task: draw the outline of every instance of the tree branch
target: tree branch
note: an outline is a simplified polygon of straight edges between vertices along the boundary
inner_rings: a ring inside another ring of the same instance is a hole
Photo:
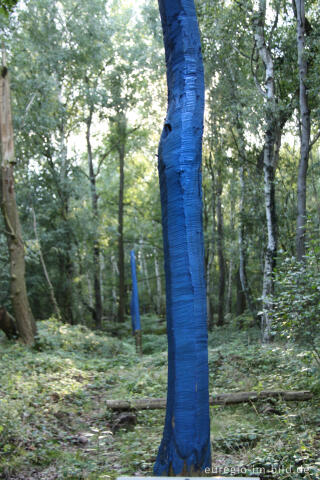
[[[255,40],[254,45],[252,50],[251,59],[250,57],[251,70],[255,84],[260,94],[262,94],[263,97],[267,98],[267,94],[265,90],[263,90],[263,89],[258,81],[256,73],[256,71],[254,71],[253,65],[254,55],[256,48],[256,42]]]
[[[320,128],[319,130],[315,136],[310,142],[309,147],[309,152],[320,137]]]

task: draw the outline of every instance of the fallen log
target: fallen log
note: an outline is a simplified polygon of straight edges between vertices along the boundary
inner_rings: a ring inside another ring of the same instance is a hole
[[[237,392],[216,394],[210,397],[210,405],[231,405],[249,402],[257,402],[257,401],[271,398],[280,399],[286,401],[304,401],[312,399],[313,395],[310,391],[281,391],[265,390],[267,391],[255,392]],[[123,400],[107,400],[106,403],[107,408],[118,411],[143,410],[166,409],[166,398],[139,398],[137,399],[133,399],[129,401]]]

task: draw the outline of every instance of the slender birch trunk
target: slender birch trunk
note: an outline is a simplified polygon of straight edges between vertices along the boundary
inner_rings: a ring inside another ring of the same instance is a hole
[[[246,305],[245,295],[244,294],[241,282],[239,269],[236,275],[236,288],[237,292],[236,311],[236,315],[239,316],[245,311]],[[239,323],[240,328],[242,328],[242,321],[240,325]]]
[[[207,248],[208,250],[208,259],[206,262],[206,282],[207,290],[206,288],[207,315],[207,319],[208,329],[212,329],[212,304],[210,292],[211,288],[211,270],[212,258],[210,246],[209,244]]]
[[[124,322],[125,316],[126,289],[125,280],[125,264],[124,241],[124,233],[123,229],[124,215],[124,190],[125,174],[124,167],[127,132],[127,121],[124,114],[118,114],[116,118],[117,130],[119,137],[119,144],[117,148],[119,157],[119,185],[118,208],[118,269],[119,273],[118,292],[118,322]]]
[[[211,240],[209,240],[208,251],[207,253],[208,257],[208,264],[206,272],[207,301],[207,316],[208,328],[211,332],[214,324],[214,312],[215,310],[213,302],[212,295],[214,291],[215,285],[215,264],[216,242],[216,197],[216,186],[215,173],[212,159],[212,155],[210,151],[208,160],[207,167],[210,173],[211,181],[211,205],[212,221]]]
[[[218,316],[217,325],[221,327],[224,323],[225,297],[225,279],[226,273],[224,251],[224,220],[223,215],[222,204],[221,200],[223,187],[222,188],[221,171],[222,170],[218,169],[218,176],[217,199],[217,246],[219,269],[219,274],[218,297]]]
[[[295,0],[297,25],[297,44],[298,56],[299,78],[299,97],[300,115],[301,135],[300,156],[298,174],[297,195],[298,199],[297,204],[297,211],[296,250],[297,260],[302,261],[305,255],[306,213],[307,174],[309,160],[310,144],[310,133],[311,129],[310,112],[308,102],[308,96],[306,84],[307,76],[307,62],[305,46],[305,40],[306,36],[305,29],[305,9],[304,0]]]
[[[68,167],[69,169],[68,155],[64,124],[62,123],[60,127],[60,150],[61,164],[60,177],[58,185],[59,194],[61,201],[61,214],[64,224],[66,236],[66,248],[62,255],[61,270],[60,268],[61,278],[61,284],[64,285],[64,289],[62,293],[63,302],[60,302],[63,319],[72,325],[75,325],[74,304],[74,293],[73,289],[74,267],[73,260],[71,255],[72,249],[72,237],[73,233],[71,228],[69,219],[70,199],[70,193],[68,187]],[[62,103],[62,98],[61,87],[60,90],[60,100]],[[52,168],[54,172],[54,164]]]
[[[227,313],[231,314],[232,310],[232,281],[233,277],[234,259],[234,248],[233,244],[234,230],[234,216],[235,204],[234,181],[234,171],[232,168],[232,174],[230,190],[230,230],[231,244],[229,254],[229,262],[228,279],[227,302],[226,301],[227,309]]]
[[[120,148],[119,153],[119,169],[120,173],[119,188],[118,211],[118,262],[119,280],[118,303],[118,322],[124,322],[125,312],[125,276],[124,253],[124,239],[123,232],[124,192],[124,148]]]
[[[101,264],[100,272],[100,276],[101,294],[101,298],[102,306],[104,303],[104,296],[103,281],[103,277],[105,269],[105,259],[103,254],[100,254],[100,266]],[[102,308],[102,312],[103,314],[103,310]]]
[[[162,310],[162,286],[160,274],[160,269],[156,250],[154,248],[154,260],[155,274],[156,280],[157,294],[156,298],[157,314],[161,316]]]
[[[36,325],[29,304],[25,279],[25,266],[24,247],[15,193],[14,170],[15,161],[11,107],[10,96],[10,88],[8,70],[6,66],[5,52],[3,48],[2,55],[2,63],[0,83],[0,132],[2,157],[1,174],[1,209],[3,214],[6,231],[10,263],[11,287],[11,297],[13,310],[17,325],[21,341],[26,344],[33,344],[36,331]]]
[[[210,290],[209,286],[210,280],[210,266],[211,261],[210,242],[205,243],[205,252],[204,263],[205,267],[206,287],[207,285],[206,292],[207,318],[208,327],[209,329],[209,320],[211,315],[210,304]],[[209,206],[207,200],[205,196],[206,195],[206,191],[204,188],[203,193],[203,228],[206,233],[208,230],[209,217],[208,210]]]
[[[102,308],[101,285],[100,281],[101,273],[100,253],[99,236],[99,215],[98,202],[99,198],[96,186],[96,175],[94,171],[91,141],[91,129],[93,113],[93,108],[91,105],[90,108],[89,115],[87,119],[86,141],[87,145],[88,165],[90,185],[92,210],[95,229],[95,236],[93,250],[93,273],[94,295],[94,308],[92,312],[95,325],[97,329],[101,329],[102,325]]]
[[[259,55],[263,63],[265,71],[266,105],[266,118],[265,139],[263,161],[265,206],[267,226],[267,245],[265,254],[262,298],[263,310],[261,321],[262,339],[264,343],[270,342],[272,338],[272,311],[273,303],[272,299],[274,291],[274,281],[273,274],[275,265],[277,249],[277,227],[274,178],[275,174],[275,158],[274,154],[276,137],[277,121],[275,94],[274,66],[271,54],[266,44],[264,30],[265,26],[266,0],[259,0],[259,10],[254,21],[254,36]]]
[[[210,292],[214,293],[215,283],[215,265],[216,243],[216,239],[217,235],[216,228],[216,185],[214,171],[212,164],[211,165],[212,196],[212,203],[211,207],[212,213],[212,226],[211,255],[213,268],[211,274],[211,278],[209,278],[209,282],[207,286]],[[214,323],[214,319],[215,307],[211,295],[209,295],[210,309],[208,319],[209,331],[213,328]]]
[[[149,276],[149,273],[146,258],[142,245],[142,238],[140,241],[140,254],[142,271],[145,278],[147,288],[148,298],[149,296],[149,301],[151,305],[153,304],[152,293]]]
[[[117,261],[113,255],[111,255],[112,276],[112,301],[113,299],[112,308],[112,314],[115,319],[117,308],[117,297],[116,284],[118,277],[119,273]]]

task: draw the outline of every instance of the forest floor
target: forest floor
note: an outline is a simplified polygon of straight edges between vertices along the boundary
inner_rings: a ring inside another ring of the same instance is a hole
[[[29,349],[0,337],[0,478],[20,480],[39,479],[113,480],[119,475],[150,475],[162,434],[165,410],[137,411],[137,425],[117,425],[117,415],[106,408],[106,400],[139,397],[165,397],[167,368],[166,339],[163,325],[154,317],[145,317],[141,320],[144,327],[144,354],[141,359],[136,355],[132,338],[123,341],[111,336],[93,333],[83,326],[68,326],[49,321],[39,323],[39,336],[35,348]],[[292,480],[305,478],[311,480],[320,479],[320,386],[319,371],[307,350],[300,347],[277,344],[262,348],[256,331],[240,332],[231,326],[217,329],[209,335],[210,393],[272,389],[311,389],[315,395],[312,401],[284,403],[278,400],[237,406],[211,407],[211,428],[213,459],[213,475],[259,476],[263,479]]]

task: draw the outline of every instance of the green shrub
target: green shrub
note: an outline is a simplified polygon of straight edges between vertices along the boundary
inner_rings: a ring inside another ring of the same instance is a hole
[[[109,337],[101,335],[92,331],[83,325],[79,325],[73,326],[59,322],[56,319],[52,318],[47,321],[38,322],[38,334],[36,339],[36,343],[34,348],[38,351],[54,351],[58,349],[68,352],[72,352],[85,353],[89,354],[93,352],[100,354],[105,358],[109,358],[117,355],[121,353],[133,353],[134,349],[133,345],[113,337]]]
[[[278,333],[289,341],[291,340],[300,344],[305,344],[309,345],[320,365],[319,337],[320,297],[320,247],[317,240],[311,235],[305,260],[305,262],[299,262],[293,257],[283,257],[281,260],[281,268],[277,271],[275,279],[276,292],[274,304],[274,309],[275,327]]]

